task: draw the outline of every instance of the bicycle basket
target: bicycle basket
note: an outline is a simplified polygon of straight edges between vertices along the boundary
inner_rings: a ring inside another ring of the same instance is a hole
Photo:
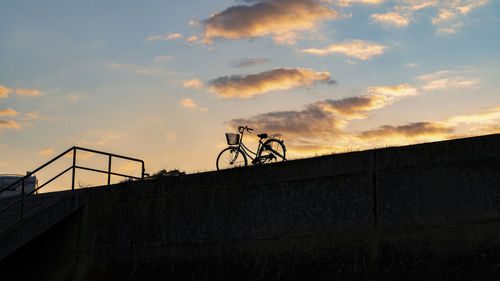
[[[231,133],[226,133],[226,138],[228,145],[235,145],[239,144],[240,139],[240,135],[239,134]]]

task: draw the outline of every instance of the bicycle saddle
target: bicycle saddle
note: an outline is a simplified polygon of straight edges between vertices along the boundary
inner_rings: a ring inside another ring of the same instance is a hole
[[[258,134],[257,136],[262,139],[266,138],[269,136],[265,133],[261,134]]]

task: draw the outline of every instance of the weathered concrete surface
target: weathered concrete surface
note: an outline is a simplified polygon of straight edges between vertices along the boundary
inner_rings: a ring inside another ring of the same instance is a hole
[[[38,261],[30,267],[33,271],[21,271],[23,280],[32,279],[35,271],[38,280],[435,280],[499,280],[500,273],[500,134],[482,137],[396,148],[391,148],[335,155],[268,165],[130,183],[78,191],[76,195],[84,205],[82,209],[1,262],[1,272],[18,271],[23,260]]]

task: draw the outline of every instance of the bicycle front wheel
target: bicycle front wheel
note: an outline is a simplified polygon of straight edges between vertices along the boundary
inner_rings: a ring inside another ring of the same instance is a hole
[[[237,147],[227,147],[227,148],[221,151],[217,158],[216,164],[217,170],[232,168],[236,167],[247,166],[247,159],[245,155],[242,150]]]
[[[270,163],[275,162],[286,161],[286,149],[282,141],[275,139],[268,139],[263,145],[261,149],[260,155],[261,163]]]

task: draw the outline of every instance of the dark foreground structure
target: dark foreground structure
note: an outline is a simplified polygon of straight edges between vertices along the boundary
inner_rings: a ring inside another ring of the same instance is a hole
[[[0,271],[3,276],[16,276],[15,280],[230,280],[399,280],[500,280],[500,134],[480,137],[394,148],[390,148],[334,155],[267,165],[126,183],[111,186],[34,196],[40,203],[21,224],[0,231]]]

